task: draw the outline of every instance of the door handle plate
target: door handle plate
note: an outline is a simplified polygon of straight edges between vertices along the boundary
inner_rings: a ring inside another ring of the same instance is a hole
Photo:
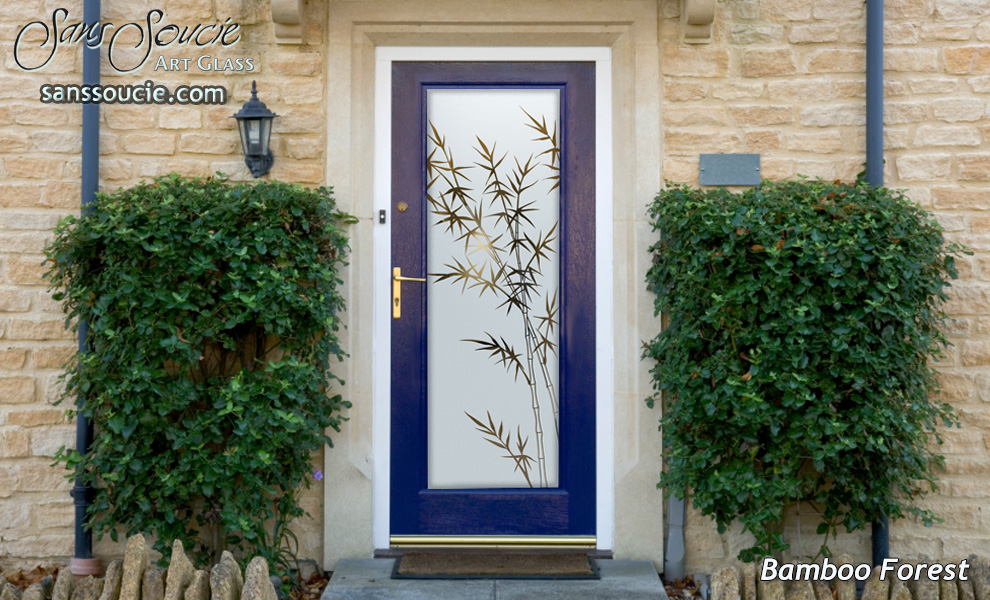
[[[399,319],[401,316],[401,287],[403,281],[418,282],[427,282],[426,278],[405,277],[401,275],[401,267],[394,267],[392,278],[392,303],[393,319]]]

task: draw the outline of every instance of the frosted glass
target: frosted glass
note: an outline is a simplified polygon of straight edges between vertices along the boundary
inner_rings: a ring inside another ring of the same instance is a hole
[[[456,89],[427,90],[428,139],[427,144],[430,212],[427,231],[428,295],[428,486],[433,489],[558,487],[558,344],[559,96],[558,89]]]

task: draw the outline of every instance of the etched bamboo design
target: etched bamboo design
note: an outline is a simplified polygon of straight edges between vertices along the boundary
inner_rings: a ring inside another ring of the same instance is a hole
[[[513,156],[507,169],[502,169],[508,154],[498,155],[495,142],[487,145],[479,136],[473,149],[479,160],[470,164],[458,164],[444,138],[431,121],[428,139],[433,146],[427,158],[427,200],[437,220],[434,224],[464,244],[464,254],[443,265],[446,271],[429,274],[439,280],[462,284],[462,293],[475,288],[480,296],[490,293],[500,299],[508,314],[518,311],[526,349],[522,355],[503,338],[484,331],[485,338],[462,340],[485,352],[517,380],[521,376],[528,388],[536,450],[535,460],[524,451],[530,437],[522,438],[521,427],[517,426],[515,450],[511,444],[511,432],[505,435],[502,421],[497,426],[489,411],[487,422],[465,413],[488,442],[505,451],[529,486],[547,487],[549,483],[541,408],[542,400],[549,400],[553,415],[555,436],[559,439],[559,405],[553,379],[547,365],[549,355],[558,353],[555,338],[558,314],[556,289],[540,295],[538,287],[543,265],[556,250],[552,247],[558,236],[556,222],[546,231],[538,230],[530,216],[537,208],[527,192],[540,181],[553,181],[550,193],[559,187],[559,149],[556,126],[548,127],[545,118],[538,120],[522,109],[528,120],[525,124],[539,135],[533,141],[546,143],[547,149],[523,162]],[[485,176],[483,187],[475,186],[467,172],[479,168]],[[535,172],[541,166],[550,172],[541,179]],[[536,298],[542,299],[542,313],[533,307]],[[536,482],[529,475],[534,462],[537,471]],[[472,258],[480,253],[483,259]]]

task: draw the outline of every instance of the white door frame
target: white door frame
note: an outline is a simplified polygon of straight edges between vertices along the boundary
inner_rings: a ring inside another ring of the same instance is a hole
[[[615,530],[614,441],[613,259],[612,88],[611,48],[606,47],[420,47],[378,46],[375,52],[375,91],[374,210],[376,218],[380,211],[391,217],[391,69],[393,61],[592,61],[596,63],[596,468],[596,533],[598,550],[612,550]],[[391,292],[391,222],[375,225],[374,248],[372,403],[373,427],[372,444],[372,540],[375,548],[389,547],[390,485],[390,411],[391,308],[387,299]]]

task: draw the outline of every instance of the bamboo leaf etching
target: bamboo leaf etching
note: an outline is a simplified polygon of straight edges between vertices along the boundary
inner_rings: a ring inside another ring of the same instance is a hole
[[[435,227],[463,247],[463,253],[444,262],[442,270],[428,275],[460,287],[461,295],[471,292],[496,298],[509,316],[517,313],[524,346],[518,349],[501,334],[485,331],[479,336],[460,340],[486,355],[515,380],[525,383],[532,415],[532,435],[524,436],[518,423],[514,447],[511,432],[503,432],[503,422],[496,423],[488,411],[487,422],[465,412],[485,440],[503,450],[530,487],[549,487],[542,408],[547,402],[552,410],[555,437],[559,438],[559,405],[549,358],[558,356],[558,289],[544,289],[543,279],[556,280],[556,273],[543,273],[557,251],[559,233],[557,221],[542,230],[533,219],[539,210],[540,197],[560,188],[560,152],[556,122],[547,123],[546,116],[538,119],[520,107],[526,118],[524,125],[536,133],[535,139],[544,149],[525,158],[498,151],[498,143],[475,136],[474,162],[461,162],[434,123],[429,122],[427,169],[427,199]],[[525,451],[531,436],[535,441],[535,458]],[[545,181],[552,185],[546,193],[533,186]]]
[[[461,341],[473,343],[479,346],[476,350],[483,351],[491,351],[489,356],[495,359],[506,368],[506,372],[512,372],[516,380],[520,374],[529,383],[527,375],[517,352],[502,338],[497,340],[491,334],[487,334],[490,340],[482,340],[466,339]]]
[[[502,457],[512,459],[515,463],[514,471],[520,471],[524,477],[529,487],[533,487],[529,472],[533,459],[525,453],[525,448],[529,438],[523,439],[519,427],[517,427],[516,446],[516,451],[512,451],[511,432],[505,434],[503,439],[503,425],[501,421],[496,429],[491,413],[487,413],[488,420],[487,424],[465,412],[466,416],[476,425],[476,430],[482,433],[486,441],[509,453]]]

